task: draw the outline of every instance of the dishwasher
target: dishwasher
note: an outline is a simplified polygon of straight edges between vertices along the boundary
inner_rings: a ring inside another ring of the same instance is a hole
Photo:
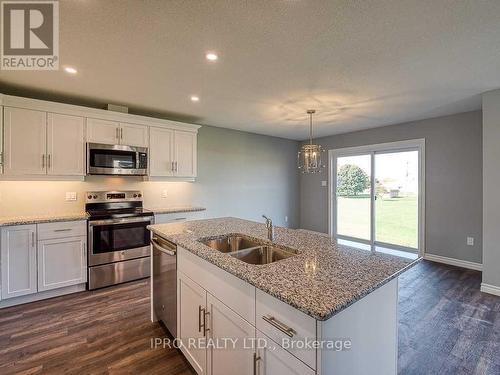
[[[156,315],[157,319],[163,323],[174,338],[177,338],[177,277],[176,273],[177,267],[177,248],[175,244],[155,234],[151,240],[153,263],[153,308]]]

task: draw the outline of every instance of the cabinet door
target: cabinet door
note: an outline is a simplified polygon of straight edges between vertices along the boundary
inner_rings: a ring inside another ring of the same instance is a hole
[[[150,146],[149,150],[150,162],[150,176],[173,176],[173,149],[174,131],[166,129],[151,127],[150,130]]]
[[[314,375],[315,371],[310,368],[298,359],[288,352],[280,347],[279,345],[257,330],[257,339],[260,347],[257,350],[257,359],[256,363],[258,375]],[[261,345],[266,347],[262,348],[261,349]],[[265,342],[265,346],[261,344]]]
[[[120,144],[125,145],[140,147],[148,147],[148,127],[143,125],[139,125],[127,123],[120,123]]]
[[[0,175],[3,174],[4,159],[3,140],[3,133],[4,135],[3,128],[4,130],[3,123],[3,118],[4,120],[3,112],[3,108],[4,107],[0,106]]]
[[[120,144],[120,130],[119,123],[117,122],[99,119],[87,118],[87,142],[93,143],[112,144]]]
[[[5,107],[4,110],[4,140],[5,150],[4,173],[7,175],[42,175],[46,173],[46,112],[16,108]]]
[[[205,330],[202,324],[205,318],[204,314],[206,306],[206,291],[200,286],[186,276],[179,272],[178,275],[178,330],[178,338],[182,340],[182,345],[181,350],[195,370],[199,374],[206,374],[206,347],[197,345],[205,339]]]
[[[38,291],[43,291],[73,285],[80,284],[86,282],[86,271],[87,267],[86,256],[86,237],[71,237],[69,238],[63,238],[38,241]]]
[[[5,227],[1,229],[1,270],[2,286],[1,284],[2,299],[10,298],[35,293],[37,292],[36,261],[36,225],[23,225],[17,226]]]
[[[84,175],[84,154],[85,150],[84,133],[84,118],[82,117],[58,114],[52,113],[48,113],[47,122],[47,173],[50,175]]]
[[[175,131],[174,140],[174,147],[175,175],[179,177],[196,177],[197,165],[196,155],[197,141],[197,134],[188,132],[179,131]]]
[[[209,338],[215,343],[219,343],[222,347],[209,346],[207,350],[207,373],[214,375],[231,375],[235,374],[248,375],[254,374],[254,353],[253,346],[255,334],[255,328],[216,298],[207,293],[207,315]]]

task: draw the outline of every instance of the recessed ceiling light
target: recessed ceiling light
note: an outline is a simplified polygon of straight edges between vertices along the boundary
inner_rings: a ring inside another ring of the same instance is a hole
[[[64,69],[67,73],[72,74],[76,74],[77,72],[77,70],[75,68],[71,67],[65,67]]]
[[[195,102],[199,102],[200,98],[197,96],[194,95],[190,97],[191,101]]]
[[[206,59],[210,61],[216,61],[218,59],[218,55],[216,53],[212,52],[207,52],[206,55]]]

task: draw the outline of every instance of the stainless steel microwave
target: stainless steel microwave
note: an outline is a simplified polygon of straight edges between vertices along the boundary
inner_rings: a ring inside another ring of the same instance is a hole
[[[112,145],[92,143],[87,143],[87,175],[131,175],[138,176],[147,175],[147,169],[148,159],[147,154],[148,150],[147,148],[122,145]]]

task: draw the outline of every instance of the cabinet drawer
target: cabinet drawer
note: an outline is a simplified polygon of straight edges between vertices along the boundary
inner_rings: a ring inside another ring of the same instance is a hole
[[[297,341],[316,340],[317,335],[316,331],[316,320],[296,309],[264,292],[256,290],[256,328],[271,338],[276,342],[282,345],[283,340]],[[316,369],[316,351],[292,348],[287,350],[312,368]]]
[[[38,240],[42,240],[51,239],[72,237],[79,236],[87,236],[87,223],[84,219],[80,221],[61,222],[47,223],[37,224],[38,236]]]
[[[167,223],[174,222],[180,222],[190,220],[196,220],[204,218],[204,211],[193,211],[191,212],[169,213],[155,214],[155,224]]]

